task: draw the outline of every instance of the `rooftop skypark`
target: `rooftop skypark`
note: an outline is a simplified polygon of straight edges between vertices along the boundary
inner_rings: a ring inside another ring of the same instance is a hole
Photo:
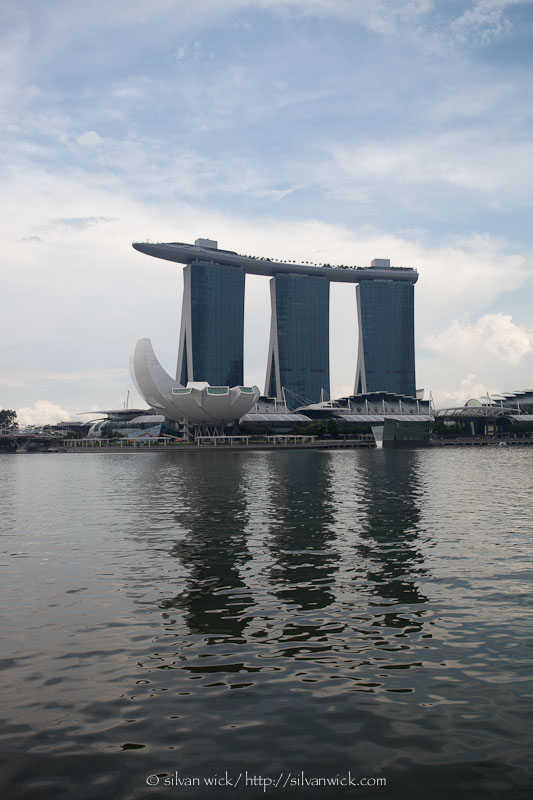
[[[408,267],[390,267],[390,259],[374,259],[369,267],[341,265],[332,265],[328,263],[316,264],[309,262],[299,263],[247,255],[241,255],[233,251],[218,249],[216,240],[197,239],[194,245],[180,242],[166,243],[138,242],[132,243],[135,249],[148,255],[185,264],[190,264],[196,261],[238,267],[245,273],[272,276],[280,273],[303,274],[326,277],[329,281],[358,283],[364,280],[391,280],[408,282],[414,284],[418,279],[418,271]]]

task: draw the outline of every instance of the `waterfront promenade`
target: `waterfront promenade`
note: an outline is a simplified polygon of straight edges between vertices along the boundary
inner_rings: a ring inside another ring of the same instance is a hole
[[[359,438],[341,439],[319,439],[315,437],[280,435],[258,439],[250,436],[218,437],[201,437],[191,442],[176,442],[164,438],[144,439],[140,441],[130,440],[109,440],[103,439],[65,440],[57,449],[61,452],[89,452],[110,451],[114,452],[131,451],[143,452],[161,450],[177,452],[218,451],[283,450],[306,449],[346,449],[364,447],[376,447],[373,435],[366,435]]]
[[[363,434],[347,438],[337,438],[321,439],[315,436],[283,435],[274,435],[262,437],[247,436],[204,436],[188,442],[167,437],[151,437],[131,439],[95,438],[81,438],[62,439],[55,434],[29,433],[15,431],[8,435],[4,434],[0,438],[3,452],[19,453],[38,452],[73,453],[146,452],[161,451],[184,452],[213,451],[250,451],[334,449],[375,448],[376,444],[372,434]],[[474,446],[481,447],[516,445],[533,445],[533,435],[526,433],[495,436],[449,437],[430,437],[426,447]],[[405,441],[404,446],[409,447],[409,443]]]
[[[169,441],[147,440],[133,443],[127,440],[114,441],[104,440],[66,440],[58,450],[62,452],[85,452],[130,451],[143,452],[158,450],[165,450],[181,452],[221,450],[243,451],[258,450],[333,449],[375,448],[376,444],[373,435],[365,435],[358,438],[334,439],[319,439],[315,437],[271,436],[261,440],[250,437],[203,437],[197,441],[176,443]],[[514,445],[533,445],[533,436],[526,434],[516,434],[503,437],[469,437],[433,438],[428,441],[427,447],[465,446],[470,447],[488,447]],[[409,443],[405,441],[404,445],[408,447]]]

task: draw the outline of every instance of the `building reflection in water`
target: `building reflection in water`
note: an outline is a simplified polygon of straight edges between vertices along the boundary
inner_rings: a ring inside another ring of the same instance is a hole
[[[188,572],[184,587],[173,597],[164,601],[160,606],[166,610],[174,608],[182,610],[185,622],[190,632],[239,639],[249,620],[247,611],[253,603],[247,587],[240,574],[240,568],[250,557],[245,530],[248,523],[244,460],[240,453],[198,454],[201,463],[190,464],[192,470],[184,470],[181,476],[180,495],[180,507],[174,511],[175,518],[186,531],[186,536],[173,546],[170,555],[178,559]]]
[[[421,549],[421,504],[425,487],[420,471],[420,455],[416,451],[386,452],[282,452],[270,453],[242,453],[190,454],[178,468],[160,470],[158,495],[173,519],[171,538],[166,551],[176,562],[175,579],[172,568],[160,606],[163,613],[172,659],[179,650],[182,668],[197,673],[272,670],[279,655],[305,663],[306,681],[328,661],[332,675],[347,676],[368,688],[379,684],[370,675],[374,663],[382,662],[384,650],[408,650],[421,634],[427,599],[418,586],[426,572]],[[231,657],[210,649],[211,666],[203,660],[208,651],[202,648],[222,642],[232,643]],[[180,612],[181,624],[172,619],[173,609]],[[173,663],[160,649],[157,656]]]
[[[333,545],[335,539],[334,510],[331,481],[331,453],[314,451],[314,453],[280,453],[269,462],[270,472],[272,513],[269,522],[268,548],[274,564],[270,567],[271,593],[282,601],[304,611],[325,608],[334,601],[333,589],[339,556]]]
[[[366,591],[372,595],[370,606],[389,608],[383,615],[382,620],[375,618],[373,624],[396,628],[414,627],[420,629],[423,609],[415,609],[415,605],[427,603],[427,597],[419,590],[418,581],[426,572],[422,553],[420,549],[420,528],[422,487],[420,469],[420,453],[415,450],[392,451],[377,453],[366,453],[359,459],[357,473],[361,491],[367,498],[359,517],[358,538],[354,548],[359,560],[365,564]],[[408,611],[399,607],[413,607]]]

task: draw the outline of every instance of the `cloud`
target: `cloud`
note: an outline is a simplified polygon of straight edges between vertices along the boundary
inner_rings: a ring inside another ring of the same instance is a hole
[[[455,405],[463,403],[469,398],[526,388],[533,370],[533,332],[513,322],[511,315],[500,313],[482,315],[474,321],[452,321],[444,330],[424,336],[423,344],[437,355],[436,359],[421,358],[418,371],[425,386],[429,386],[438,405]]]
[[[0,385],[13,386],[29,386],[33,383],[52,382],[71,382],[76,383],[84,381],[106,382],[116,379],[127,377],[129,374],[129,369],[125,367],[116,367],[118,368],[103,369],[62,371],[48,370],[31,370],[20,374],[16,373],[5,375],[0,378]]]
[[[129,375],[129,369],[124,367],[117,367],[117,368],[94,370],[82,370],[63,372],[58,371],[42,372],[37,376],[39,380],[74,381],[74,382],[83,381],[102,381],[117,378],[121,378]]]
[[[126,85],[122,86],[119,86],[112,90],[113,96],[123,99],[133,98],[137,100],[143,96],[143,90],[141,85],[131,85],[127,86]]]
[[[21,377],[14,375],[6,375],[0,375],[0,387],[4,387],[8,389],[22,388],[27,385],[25,380]]]
[[[149,335],[170,373],[175,365],[181,282],[181,268],[131,251],[131,240],[193,241],[199,234],[218,239],[221,247],[286,259],[367,265],[373,257],[390,257],[394,264],[419,267],[420,278],[415,290],[417,342],[436,348],[418,360],[422,383],[451,392],[475,385],[520,386],[526,382],[532,353],[517,357],[524,340],[498,319],[481,330],[479,320],[491,310],[508,317],[524,300],[532,264],[530,230],[533,148],[530,141],[532,85],[525,67],[524,35],[507,24],[522,10],[518,2],[463,0],[443,6],[434,0],[204,0],[176,5],[176,0],[131,0],[127,4],[50,2],[25,4],[4,0],[8,12],[0,55],[0,98],[5,114],[0,136],[7,167],[0,179],[3,254],[6,264],[0,337],[11,344],[5,355],[5,382],[12,381],[10,406],[29,406],[40,398],[71,408],[104,407],[130,385],[127,375],[112,372],[124,364],[137,338]],[[356,339],[353,288],[332,287],[332,382],[343,394],[354,382]],[[246,374],[264,376],[269,324],[268,281],[247,279]],[[446,351],[444,332],[464,347],[459,358]],[[498,38],[493,59],[477,45]],[[485,338],[494,343],[491,355],[483,347]]]
[[[417,210],[434,207],[422,190],[428,184],[471,190],[483,206],[502,205],[508,196],[529,196],[533,151],[527,134],[519,136],[515,115],[529,113],[531,93],[524,80],[505,79],[488,66],[474,71],[465,59],[434,57],[421,70],[421,57],[407,58],[397,42],[391,46],[353,28],[357,42],[347,59],[346,42],[331,54],[329,36],[323,42],[299,26],[280,21],[279,15],[318,17],[336,29],[347,20],[357,27],[375,31],[412,30],[414,19],[431,26],[444,25],[435,3],[424,0],[267,0],[257,3],[246,0],[204,1],[179,11],[186,32],[177,29],[171,2],[130,3],[126,13],[97,4],[93,20],[84,9],[62,8],[59,48],[73,46],[67,32],[72,27],[96,26],[110,37],[119,21],[130,27],[142,26],[144,47],[168,15],[160,47],[162,63],[136,59],[134,51],[116,51],[127,67],[113,72],[114,61],[109,60],[110,72],[95,85],[85,77],[79,98],[59,90],[17,101],[12,112],[18,143],[10,142],[10,163],[14,154],[32,161],[56,160],[59,169],[73,160],[90,173],[99,170],[115,174],[137,192],[202,199],[220,192],[278,200],[278,186],[295,186],[341,202],[376,205],[385,191],[394,191],[399,205],[406,205],[405,187],[418,196]],[[228,37],[236,37],[232,23],[248,9],[265,16],[262,35],[246,36],[244,46],[226,53]],[[191,56],[198,51],[196,33],[185,40],[189,25],[201,27],[203,47],[216,49],[216,69]],[[27,49],[18,54],[29,70],[42,59]],[[446,131],[450,118],[456,119],[460,111],[468,130]],[[222,16],[228,17],[228,26],[212,41],[212,28]],[[60,70],[55,49],[48,54],[47,69]],[[497,124],[474,126],[469,123],[497,114]],[[345,124],[352,114],[357,124]],[[56,4],[50,2],[50,20]],[[351,80],[358,73],[365,80]]]
[[[434,329],[452,316],[462,318],[465,314],[474,315],[501,297],[502,292],[515,290],[525,284],[532,274],[531,261],[524,255],[512,250],[509,243],[502,239],[485,233],[462,237],[455,237],[451,243],[441,246],[428,246],[417,240],[406,246],[399,236],[398,250],[391,248],[390,252],[398,253],[397,258],[407,251],[408,256],[407,265],[412,264],[421,270],[416,292],[417,298],[418,318],[425,330]]]
[[[101,217],[89,216],[88,217],[58,218],[50,220],[51,224],[54,226],[58,225],[77,230],[81,230],[98,224],[102,222],[115,222],[116,218],[100,216]],[[39,240],[39,237],[30,237],[31,240]]]
[[[460,380],[455,389],[436,387],[431,389],[431,395],[436,408],[451,408],[463,406],[469,399],[474,398],[480,399],[490,395],[496,394],[501,391],[501,387],[497,387],[493,383],[480,380],[476,373],[469,373],[467,376]],[[428,399],[430,392],[425,392],[425,398]]]
[[[179,61],[185,58],[188,52],[188,44],[186,43],[181,45],[180,45],[176,48],[175,55],[174,54],[175,59]]]
[[[259,0],[257,5],[269,11],[307,17],[332,18],[361,25],[377,34],[388,36],[398,33],[400,29],[407,29],[416,24],[428,14],[434,7],[434,0],[379,0],[311,0]],[[249,0],[244,5],[250,5]]]
[[[104,140],[99,134],[94,131],[88,131],[76,137],[76,142],[83,147],[92,147],[103,144]]]
[[[513,26],[511,20],[505,13],[512,6],[531,4],[531,0],[478,0],[459,17],[452,22],[451,29],[458,39],[465,41],[472,37],[480,40],[483,45],[510,32]]]
[[[235,21],[232,26],[234,29],[244,31],[250,31],[252,26],[244,19],[240,19],[236,21]]]
[[[24,367],[14,376],[30,383],[32,392],[46,381],[46,397],[61,404],[68,386],[69,404],[76,388],[79,407],[90,407],[89,403],[107,404],[105,397],[120,393],[119,381],[124,381],[124,392],[128,388],[127,357],[138,337],[149,336],[170,373],[175,363],[179,314],[181,270],[171,263],[141,256],[129,247],[132,240],[190,241],[202,234],[218,239],[220,247],[273,258],[364,265],[376,257],[390,257],[396,266],[416,266],[421,273],[416,289],[417,336],[419,342],[450,327],[450,317],[460,320],[474,317],[509,290],[520,288],[531,273],[527,258],[504,239],[484,234],[456,238],[441,246],[424,240],[428,237],[415,230],[393,235],[371,226],[349,227],[311,219],[278,219],[263,212],[258,216],[217,211],[183,202],[167,203],[165,198],[149,202],[134,201],[123,186],[104,175],[92,175],[76,170],[59,174],[27,168],[3,182],[3,195],[13,203],[4,242],[5,259],[18,266],[4,278],[5,309],[2,322],[5,337],[17,329],[16,358],[5,365],[13,375],[17,362]],[[332,291],[332,344],[333,388],[353,385],[355,374],[356,331],[354,287]],[[268,280],[247,281],[246,375],[262,375],[265,370],[269,320]],[[446,359],[433,358],[431,368],[420,371],[426,385],[453,385],[473,370],[472,363],[464,364],[459,375],[447,372]],[[20,247],[20,238],[28,233],[28,226],[47,231],[46,244]],[[49,218],[65,223],[49,229]],[[441,373],[433,368],[436,361],[443,367]],[[111,216],[120,207],[120,218]],[[36,341],[34,330],[42,332]]]
[[[75,420],[77,417],[60,406],[47,400],[39,400],[31,407],[24,407],[17,409],[17,419],[20,426],[55,424],[62,421]]]
[[[200,0],[196,3],[179,3],[179,14],[176,14],[176,0],[153,0],[148,4],[143,0],[130,0],[126,6],[110,3],[106,0],[93,0],[89,7],[61,3],[61,23],[60,30],[62,34],[80,31],[109,29],[113,32],[126,26],[130,29],[141,26],[146,29],[153,25],[182,30],[219,25],[221,19],[234,17],[234,28],[247,30],[250,24],[241,15],[247,11],[255,12],[259,10],[274,15],[326,19],[330,18],[357,23],[379,34],[390,34],[400,25],[408,27],[434,9],[436,0]],[[50,15],[45,7],[39,14],[34,14],[38,24]]]
[[[473,323],[454,321],[446,329],[436,334],[430,334],[424,339],[424,344],[441,356],[448,357],[457,357],[458,354],[468,353],[474,364],[478,362],[480,358],[484,360],[507,362],[515,366],[527,354],[532,351],[532,342],[530,333],[524,328],[513,323],[512,316],[501,313],[483,315]]]
[[[517,141],[516,136],[491,134],[474,130],[455,131],[427,137],[409,136],[405,141],[365,142],[356,145],[340,144],[331,146],[332,162],[329,166],[330,192],[334,192],[337,185],[341,192],[346,192],[346,186],[366,185],[369,181],[384,184],[390,182],[404,186],[430,184],[443,184],[471,191],[479,195],[484,205],[501,205],[503,192],[515,195],[528,192],[533,178],[533,146],[530,141]],[[324,171],[329,169],[324,163]]]

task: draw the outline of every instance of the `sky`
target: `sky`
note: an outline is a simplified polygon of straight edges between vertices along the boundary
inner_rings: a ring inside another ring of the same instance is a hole
[[[162,365],[173,375],[177,357],[182,285],[181,266],[134,252],[131,241],[193,241],[199,237],[216,239],[221,248],[288,260],[368,265],[373,258],[390,258],[393,265],[415,267],[420,273],[415,289],[417,386],[432,394],[437,408],[462,404],[470,397],[533,387],[533,243],[532,239],[533,123],[533,0],[194,0],[46,0],[3,0],[0,6],[1,214],[0,408],[15,408],[23,425],[79,418],[79,412],[122,407],[130,390],[132,403],[144,407],[131,382],[127,363],[138,339],[148,336]],[[354,286],[333,283],[331,307],[332,397],[353,392],[357,344]],[[247,275],[245,334],[245,382],[264,387],[270,318],[268,278]]]

